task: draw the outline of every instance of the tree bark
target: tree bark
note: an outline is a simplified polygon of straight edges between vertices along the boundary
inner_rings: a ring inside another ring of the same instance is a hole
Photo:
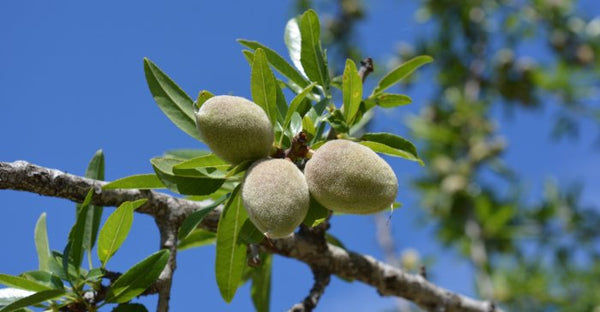
[[[90,188],[94,188],[95,192],[92,198],[92,204],[104,206],[117,206],[123,202],[145,198],[149,200],[135,212],[154,216],[161,233],[161,247],[168,248],[172,253],[167,266],[161,275],[159,283],[159,311],[167,311],[170,292],[172,275],[175,268],[175,260],[177,240],[177,230],[185,217],[194,211],[205,207],[206,203],[187,200],[148,190],[103,190],[102,187],[106,182],[90,179],[34,165],[21,160],[12,163],[0,162],[0,189],[25,191],[43,195],[63,198],[78,202],[82,202]],[[428,311],[468,311],[479,312],[502,311],[491,302],[480,301],[458,294],[437,286],[421,276],[407,273],[397,268],[379,261],[370,256],[349,251],[327,243],[325,250],[321,244],[300,233],[288,238],[272,240],[261,245],[263,249],[288,257],[297,259],[313,267],[317,267],[344,278],[360,281],[372,286],[383,296],[397,296],[411,301]],[[200,226],[207,230],[216,231],[218,220],[221,210],[217,209],[204,218]]]

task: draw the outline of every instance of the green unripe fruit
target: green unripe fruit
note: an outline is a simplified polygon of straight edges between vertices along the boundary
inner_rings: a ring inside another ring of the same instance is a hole
[[[242,187],[242,200],[249,217],[255,226],[269,238],[280,238],[288,236],[300,225],[306,216],[309,206],[310,197],[305,177],[299,169],[290,161],[283,159],[264,159],[256,162],[248,169]]]
[[[358,214],[371,214],[389,208],[393,203],[397,194],[398,184],[397,179],[392,169],[385,161],[369,148],[354,142],[346,140],[332,140],[321,146],[307,163],[304,171],[311,195],[323,206],[335,212]]]
[[[202,138],[215,155],[232,164],[237,164],[245,160],[252,160],[266,157],[270,154],[274,139],[274,136],[270,121],[262,108],[256,104],[244,98],[235,96],[222,95],[210,98],[204,103],[196,114],[196,124]]]

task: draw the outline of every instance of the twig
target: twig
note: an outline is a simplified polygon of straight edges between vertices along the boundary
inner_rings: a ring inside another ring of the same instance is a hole
[[[308,296],[301,302],[293,306],[289,311],[292,312],[309,312],[313,310],[317,305],[320,298],[323,294],[330,281],[330,274],[327,270],[323,270],[316,267],[311,267],[314,279],[314,284],[310,291]]]
[[[295,235],[289,238],[272,240],[271,245],[266,242],[262,243],[263,248],[287,257],[294,258],[313,266],[325,269],[330,272],[344,278],[358,280],[374,287],[382,295],[404,297],[429,311],[441,306],[445,306],[445,311],[488,312],[493,304],[472,299],[439,287],[417,275],[409,274],[399,269],[376,260],[370,256],[360,254],[329,244],[325,245],[326,249],[301,235]],[[21,161],[10,163],[0,162],[0,189],[19,190],[68,199],[79,202],[83,201],[89,189],[93,187],[96,191],[92,199],[93,204],[104,206],[116,206],[125,201],[148,198],[148,202],[135,211],[153,216],[157,218],[165,218],[165,222],[171,223],[175,229],[185,217],[195,210],[205,207],[203,203],[186,200],[151,191],[129,190],[100,190],[104,182],[68,174],[58,170],[41,167]],[[220,210],[215,210],[205,217],[200,225],[204,229],[215,232]],[[501,311],[496,305],[496,311]]]
[[[360,76],[363,83],[365,82],[365,80],[369,74],[373,72],[374,68],[374,66],[372,58],[368,57],[369,58],[366,58],[360,62],[361,65],[358,71],[359,76]]]

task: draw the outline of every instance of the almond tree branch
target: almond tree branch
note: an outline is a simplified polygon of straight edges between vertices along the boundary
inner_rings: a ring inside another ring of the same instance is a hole
[[[418,275],[409,274],[399,269],[376,260],[370,256],[352,252],[327,243],[325,249],[305,235],[295,235],[289,238],[274,240],[261,246],[265,249],[284,256],[297,259],[313,267],[317,267],[344,278],[358,280],[374,287],[382,296],[396,296],[405,298],[430,311],[468,311],[479,312],[502,311],[492,303],[475,300],[437,286]],[[10,163],[0,162],[0,189],[20,190],[38,194],[63,198],[78,202],[82,201],[90,188],[95,188],[95,193],[91,200],[93,204],[104,206],[117,206],[125,201],[147,198],[148,202],[135,211],[155,217],[159,227],[166,226],[161,231],[161,245],[172,250],[176,246],[176,230],[187,215],[196,210],[205,207],[203,203],[186,200],[147,190],[101,190],[104,182],[68,174],[58,170],[41,167],[21,161]],[[220,210],[215,210],[202,221],[201,227],[208,230],[216,231]],[[172,278],[176,253],[172,253],[169,264],[161,276],[161,282],[168,276]],[[168,301],[171,280],[163,284],[166,290],[158,294]]]

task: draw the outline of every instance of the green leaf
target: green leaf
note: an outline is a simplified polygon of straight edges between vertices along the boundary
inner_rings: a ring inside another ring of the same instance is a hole
[[[263,108],[272,124],[276,123],[278,114],[278,110],[276,102],[277,98],[276,87],[276,80],[268,64],[265,52],[260,48],[255,51],[251,74],[251,90],[253,101],[261,107]]]
[[[345,119],[341,111],[336,109],[327,119],[332,128],[334,128],[337,133],[346,133],[349,131],[349,127],[345,120]]]
[[[283,123],[288,110],[288,106],[287,101],[284,94],[282,90],[282,84],[284,88],[285,86],[286,85],[277,80],[278,84],[277,82],[275,86],[276,92],[276,104],[278,112],[277,116],[277,120],[279,123]]]
[[[186,170],[185,173],[181,172],[175,173],[172,167],[182,162],[179,159],[157,157],[150,160],[157,175],[165,186],[166,186],[171,190],[180,194],[187,195],[208,195],[219,189],[220,187],[225,181],[224,177],[220,178],[211,177],[205,173],[192,169]]]
[[[251,293],[251,297],[256,311],[261,312],[268,312],[270,307],[271,280],[272,264],[272,254],[261,253],[262,262],[260,266],[252,270],[251,276],[252,280]]]
[[[206,207],[196,211],[189,215],[183,222],[179,230],[178,237],[181,240],[187,237],[200,223],[206,215],[207,215],[226,200],[229,197],[228,194],[221,197]]]
[[[239,238],[239,234],[244,223],[247,218],[246,212],[243,206],[238,186],[234,191],[219,220],[217,234],[216,259],[215,266],[217,283],[221,294],[223,298],[226,302],[231,302],[240,283],[246,263],[246,245]]]
[[[188,249],[202,246],[210,244],[214,244],[216,241],[216,234],[212,232],[201,229],[195,229],[184,238],[185,239],[180,240],[177,249],[180,251]]]
[[[213,154],[201,155],[203,156],[196,157],[173,166],[173,169],[192,169],[199,168],[225,166],[229,166],[226,162],[217,156]]]
[[[199,92],[197,99],[194,103],[194,110],[197,112],[206,101],[211,98],[214,97],[214,94],[206,90],[203,90]]]
[[[362,86],[362,81],[358,73],[355,63],[351,60],[347,58],[343,78],[343,85],[342,89],[343,97],[343,104],[342,111],[347,124],[351,125],[353,120],[359,109],[362,98],[363,89]]]
[[[376,95],[380,94],[394,84],[400,81],[409,75],[415,70],[421,66],[428,63],[432,62],[433,58],[423,55],[425,56],[418,56],[400,65],[391,71],[387,74],[379,81],[377,85],[373,91],[372,95]]]
[[[85,216],[85,220],[83,240],[83,249],[90,253],[96,241],[101,220],[103,211],[103,206],[89,205],[87,208],[87,215]],[[105,158],[102,150],[98,150],[91,159],[86,170],[85,177],[102,181],[105,179]],[[81,205],[77,205],[77,209],[86,209]]]
[[[299,70],[302,76],[306,77],[301,61],[301,52],[302,40],[299,26],[297,18],[293,18],[288,21],[285,27],[284,34],[284,41],[289,52],[290,58],[295,67]]]
[[[329,75],[325,59],[320,40],[320,25],[318,15],[312,10],[307,10],[300,18],[299,26],[301,37],[301,61],[304,71],[310,80],[318,82],[325,90],[329,89]]]
[[[314,138],[316,130],[313,122],[310,117],[306,116],[304,116],[302,120],[302,127],[303,131],[307,134],[307,140],[309,141],[313,139],[311,138]]]
[[[167,264],[170,254],[169,250],[160,250],[139,262],[132,267],[122,275],[112,284],[107,288],[106,302],[121,303],[126,302],[141,294],[156,281],[162,271]]]
[[[89,242],[92,228],[92,219],[88,220],[88,211],[91,200],[95,190],[92,187],[88,192],[82,204],[78,207],[76,219],[75,223],[69,233],[68,240],[69,252],[64,254],[67,256],[73,261],[73,265],[78,268],[81,264],[86,245],[85,240]]]
[[[264,50],[268,61],[276,70],[296,84],[302,87],[306,87],[308,83],[304,77],[282,57],[278,53],[256,41],[250,41],[242,39],[238,39],[239,43],[253,50],[260,49]]]
[[[164,153],[164,157],[169,158],[174,158],[186,160],[204,155],[208,154],[211,152],[205,150],[193,149],[179,149],[175,150],[170,150]]]
[[[129,233],[133,221],[134,211],[145,203],[148,199],[142,199],[135,201],[127,201],[123,203],[109,216],[100,232],[97,251],[98,256],[104,267],[107,262],[121,246]]]
[[[401,157],[409,160],[416,161],[423,165],[422,161],[417,154],[416,147],[409,141],[399,136],[388,133],[366,133],[361,138],[362,141],[359,143],[370,148],[376,152],[383,153],[388,155]]]
[[[62,289],[65,287],[59,277],[47,271],[43,271],[39,270],[40,271],[30,271],[22,273],[20,276],[28,280],[30,280],[46,286],[47,286],[47,289]]]
[[[296,111],[292,116],[289,129],[291,133],[289,134],[291,135],[290,137],[292,138],[301,131],[302,131],[302,118]]]
[[[239,239],[243,241],[246,244],[257,244],[263,241],[265,237],[263,233],[259,230],[255,226],[250,219],[246,219],[243,224],[239,234]]]
[[[69,258],[64,259],[63,254],[57,251],[51,251],[51,257],[48,263],[49,268],[49,272],[54,274],[61,279],[71,281],[79,279],[80,275],[79,276],[80,271],[85,273],[85,270],[74,266],[72,262]],[[65,261],[67,268],[65,271]],[[66,246],[69,247],[69,242]]]
[[[368,109],[376,105],[385,108],[391,108],[408,104],[412,103],[412,99],[406,95],[400,94],[380,93],[382,94],[377,95],[373,98],[366,99],[367,104],[366,105]]]
[[[123,303],[125,304],[120,304],[111,311],[112,312],[148,312],[147,308],[143,305],[138,303]]]
[[[41,291],[26,297],[22,298],[11,303],[7,305],[0,309],[0,312],[4,312],[15,311],[23,308],[41,303],[45,301],[53,299],[62,296],[65,292],[64,290],[56,289],[47,290]]]
[[[313,82],[305,88],[291,100],[289,108],[285,117],[284,126],[286,129],[288,125],[291,120],[293,113],[297,111],[299,106],[303,101],[305,98],[311,91],[316,84],[317,83]]]
[[[48,262],[50,258],[50,251],[47,233],[46,220],[46,213],[42,213],[38,219],[35,228],[34,233],[34,237],[36,249],[38,257],[38,266],[40,270],[48,270]]]
[[[4,274],[0,274],[0,284],[16,288],[33,291],[41,291],[50,289],[52,288],[48,286],[22,277],[14,276]]]
[[[156,174],[138,174],[118,179],[106,184],[101,188],[105,190],[116,189],[156,189],[165,188],[165,185],[161,181]]]
[[[193,100],[176,84],[150,60],[144,57],[144,70],[148,86],[156,102],[165,115],[178,127],[189,135],[201,141],[200,135],[196,128],[195,121]]]
[[[307,214],[304,220],[303,219],[303,224],[309,227],[314,227],[326,220],[330,213],[328,209],[319,204],[311,195],[310,200],[309,209]]]

